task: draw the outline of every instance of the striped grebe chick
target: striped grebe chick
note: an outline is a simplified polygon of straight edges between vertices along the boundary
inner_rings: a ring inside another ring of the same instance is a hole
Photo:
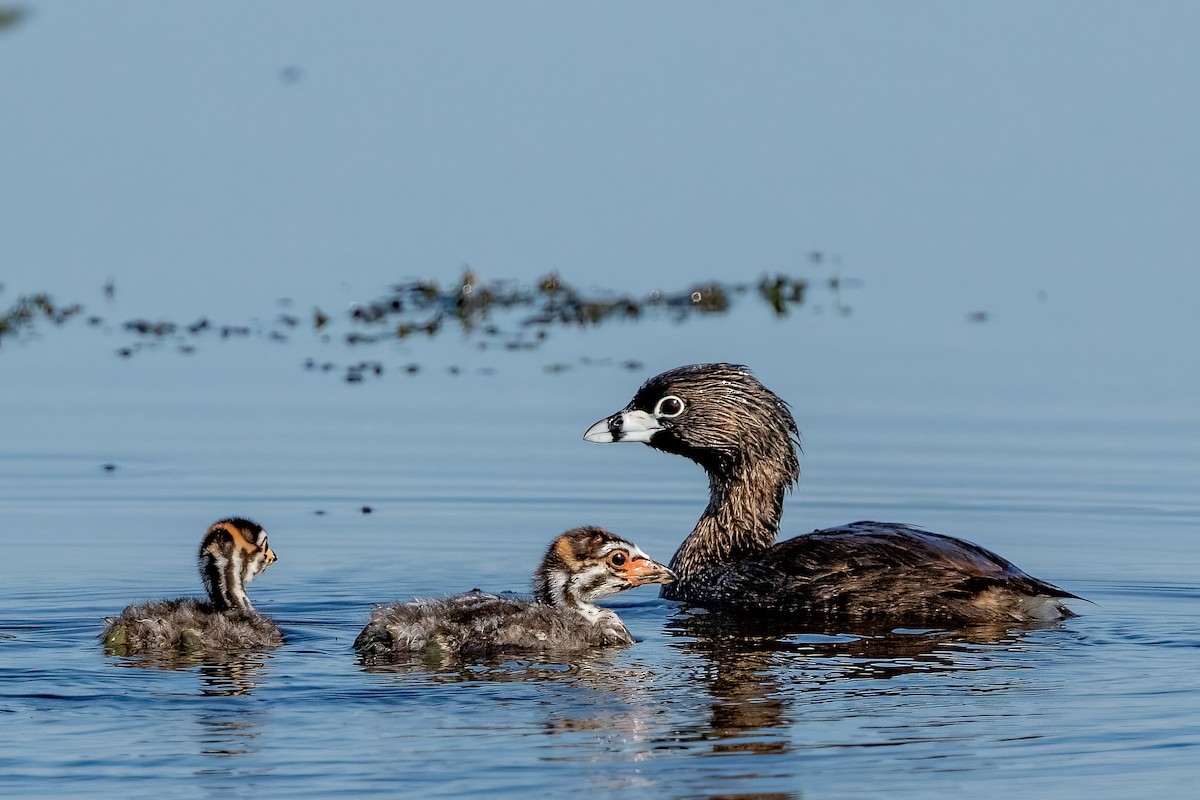
[[[711,487],[708,506],[670,562],[678,580],[662,589],[662,596],[693,606],[743,613],[781,615],[799,621],[860,620],[879,624],[962,625],[980,623],[1045,621],[1074,615],[1060,600],[1077,596],[1030,576],[1000,556],[974,544],[902,524],[862,521],[776,542],[785,494],[799,479],[799,433],[787,403],[765,387],[744,366],[719,363],[678,367],[647,380],[622,410],[592,425],[583,436],[590,442],[640,442],[658,450],[684,456],[704,467]]]
[[[204,535],[198,553],[197,563],[209,600],[185,598],[146,602],[128,606],[116,618],[108,618],[102,636],[106,649],[117,655],[191,655],[278,646],[283,643],[282,634],[274,622],[253,609],[246,592],[246,584],[277,560],[275,552],[269,547],[267,533],[260,525],[244,518],[227,518],[214,523]]]
[[[650,558],[635,545],[599,527],[589,526],[570,530],[553,539],[534,575],[532,599],[490,594],[478,590],[441,598],[423,599],[377,607],[353,645],[366,660],[428,651],[447,656],[476,656],[527,651],[578,652],[605,646],[632,644],[634,640],[615,612],[595,605],[595,601],[643,584],[668,583],[675,578],[671,570]]]

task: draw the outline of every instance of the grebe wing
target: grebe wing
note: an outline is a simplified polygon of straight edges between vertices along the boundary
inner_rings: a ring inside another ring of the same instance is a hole
[[[861,521],[842,526],[821,530],[783,542],[778,547],[791,560],[809,564],[839,556],[865,569],[906,572],[919,576],[931,570],[948,582],[957,580],[971,584],[976,588],[988,583],[1005,585],[1031,594],[1078,599],[1076,595],[1027,574],[1005,558],[987,549],[968,541],[903,524]],[[814,547],[817,542],[825,547]]]
[[[738,608],[810,615],[891,618],[941,616],[950,619],[960,615],[960,608],[995,590],[1011,597],[1072,598],[1077,596],[1025,573],[1006,559],[972,543],[902,524],[862,521],[803,535],[781,542],[761,554],[716,568],[705,579],[705,593]],[[976,615],[962,610],[963,618]]]

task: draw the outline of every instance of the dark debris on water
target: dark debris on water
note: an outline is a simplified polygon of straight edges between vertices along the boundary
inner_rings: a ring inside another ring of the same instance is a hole
[[[45,322],[59,327],[82,312],[84,307],[77,303],[66,305],[57,305],[48,294],[40,293],[34,295],[22,296],[10,307],[0,314],[0,346],[6,337],[18,336],[32,331],[38,322]]]
[[[339,339],[347,346],[358,349],[388,342],[434,337],[452,331],[463,339],[474,339],[479,349],[535,350],[558,328],[582,328],[647,319],[666,319],[677,323],[729,313],[737,297],[755,298],[780,319],[803,306],[813,290],[807,278],[780,274],[763,276],[755,283],[708,282],[673,291],[656,290],[641,296],[598,289],[581,290],[553,272],[530,284],[507,280],[485,281],[468,268],[448,287],[428,279],[414,279],[396,283],[378,299],[351,304],[341,324],[350,328],[339,332],[336,318],[318,307],[312,310],[311,330],[323,344]],[[304,317],[285,311],[266,323],[255,320],[250,324],[221,323],[202,317],[190,323],[144,319],[127,320],[119,329],[134,340],[117,347],[116,354],[123,359],[170,343],[179,353],[192,354],[203,336],[216,336],[223,340],[254,337],[283,343],[304,329]],[[58,327],[84,311],[80,304],[57,305],[47,294],[20,297],[0,318],[0,340],[28,333],[41,321]],[[383,362],[364,358],[343,366],[310,358],[304,362],[305,369],[322,372],[341,371],[346,382],[357,383],[386,374]],[[823,283],[833,295],[834,307],[844,314],[850,311],[841,301],[842,282],[836,275]],[[396,372],[413,376],[422,370],[418,363],[397,366]],[[547,372],[565,372],[571,365],[557,363],[546,366]],[[99,327],[105,323],[102,315],[88,315],[88,325]],[[813,264],[823,263],[825,256],[817,252],[808,257]],[[111,281],[103,289],[110,300],[115,291]],[[289,309],[294,301],[282,298],[278,306]],[[450,374],[460,374],[459,367],[449,367]]]

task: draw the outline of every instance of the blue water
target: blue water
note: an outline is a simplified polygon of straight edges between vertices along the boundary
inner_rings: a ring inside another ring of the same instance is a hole
[[[745,302],[729,318],[556,333],[543,350],[481,354],[457,337],[371,351],[391,366],[420,360],[416,376],[394,370],[359,384],[302,368],[314,351],[355,359],[361,354],[304,332],[288,342],[207,340],[189,357],[164,347],[126,360],[114,355],[125,334],[69,325],[5,346],[4,437],[0,452],[0,525],[6,543],[0,604],[0,706],[6,739],[0,773],[5,795],[246,796],[512,796],[644,792],[673,797],[728,795],[835,797],[1032,793],[1044,797],[1189,796],[1196,789],[1200,691],[1194,660],[1200,641],[1200,549],[1195,546],[1200,428],[1197,419],[1113,418],[1113,408],[1082,414],[1037,397],[997,405],[982,374],[959,371],[959,394],[920,396],[921,380],[891,381],[888,394],[844,396],[812,376],[838,373],[838,347],[760,351],[759,375],[794,403],[805,439],[804,477],[784,516],[790,533],[864,517],[904,520],[971,538],[1093,602],[1076,602],[1079,618],[1028,631],[897,631],[889,635],[713,629],[642,588],[612,603],[640,641],[630,648],[565,663],[518,661],[419,671],[363,670],[349,647],[374,603],[478,587],[522,590],[546,540],[568,526],[595,522],[627,535],[657,557],[668,558],[705,504],[705,480],[695,465],[636,446],[595,447],[580,440],[584,427],[621,406],[649,372],[671,365],[658,354],[640,370],[583,361],[631,336],[751,353],[766,336],[849,336],[863,320],[804,314],[780,323]],[[206,524],[229,513],[249,515],[266,525],[280,560],[251,587],[256,606],[280,622],[289,642],[271,653],[174,669],[104,655],[96,638],[102,619],[129,602],[200,591],[191,557]]]
[[[1054,4],[721,4],[161,3],[26,1],[0,32],[0,314],[34,291],[86,310],[60,329],[44,322],[0,340],[0,792],[18,797],[587,796],[722,797],[1196,797],[1200,786],[1200,358],[1200,225],[1197,5],[1058,2]],[[666,560],[705,506],[705,478],[693,464],[637,446],[584,444],[585,427],[622,406],[643,378],[685,362],[744,362],[792,405],[804,438],[803,475],[785,510],[787,535],[864,518],[909,522],[972,540],[1084,598],[1075,619],[1029,631],[727,631],[682,614],[645,587],[613,600],[638,644],[568,664],[521,661],[432,671],[364,671],[349,647],[374,603],[469,589],[521,590],[551,536],[583,522],[605,525]],[[513,351],[478,331],[347,346],[348,310],[414,275],[452,286],[467,264],[483,278],[531,282],[555,269],[580,289],[636,294],[783,273],[811,281],[804,306],[776,319],[749,292],[727,316],[555,328],[538,348]],[[131,602],[200,592],[193,552],[208,523],[236,513],[263,523],[280,560],[250,587],[256,605],[280,623],[289,643],[262,656],[172,669],[104,655],[97,638],[104,618]],[[212,329],[155,340],[126,332],[125,320],[189,324],[204,317]],[[384,375],[343,380],[359,361],[379,361]]]

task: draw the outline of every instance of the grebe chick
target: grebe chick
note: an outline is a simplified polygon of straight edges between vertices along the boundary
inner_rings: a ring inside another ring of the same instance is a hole
[[[865,521],[823,530],[776,543],[784,495],[799,479],[799,433],[788,405],[739,365],[717,363],[679,367],[647,380],[624,409],[592,425],[583,436],[590,442],[637,442],[691,459],[706,470],[710,487],[709,505],[670,562],[678,581],[662,589],[662,596],[709,609],[784,616],[802,621],[857,620],[893,625],[904,623],[955,625],[991,622],[1032,622],[1075,616],[1059,599],[1077,596],[1026,574],[1002,557],[972,543],[905,525]]]
[[[649,558],[637,546],[601,528],[592,526],[572,529],[553,539],[533,577],[533,599],[489,594],[478,590],[442,598],[424,599],[378,607],[353,645],[366,660],[426,651],[452,656],[484,656],[498,653],[532,651],[578,652],[609,645],[629,645],[635,641],[614,611],[595,605],[595,601],[639,585],[670,582],[675,577],[668,568]]]
[[[209,597],[208,601],[186,598],[146,602],[128,606],[116,618],[109,618],[102,637],[107,649],[118,655],[151,654],[176,656],[278,646],[283,643],[282,634],[273,621],[254,610],[245,591],[245,585],[278,559],[269,545],[266,531],[256,523],[242,518],[228,518],[216,522],[207,530],[199,548],[197,564]]]

